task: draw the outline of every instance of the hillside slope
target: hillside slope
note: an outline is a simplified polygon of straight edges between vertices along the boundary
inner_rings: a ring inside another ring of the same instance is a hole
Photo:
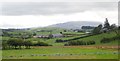
[[[115,40],[109,43],[100,43],[100,41],[104,38],[111,38],[116,36],[116,33],[115,32],[111,32],[109,33],[104,33],[97,35],[87,37],[79,39],[77,40],[88,41],[95,41],[96,43],[96,45],[118,45],[118,40]]]
[[[55,24],[48,26],[49,27],[55,27],[68,29],[81,29],[82,26],[98,26],[99,24],[103,24],[101,22],[97,22],[85,21],[70,21],[72,22],[68,22]]]

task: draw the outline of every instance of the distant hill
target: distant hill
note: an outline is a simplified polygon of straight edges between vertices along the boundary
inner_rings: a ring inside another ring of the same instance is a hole
[[[68,29],[81,29],[82,26],[98,26],[99,24],[103,24],[101,22],[97,22],[87,21],[70,21],[72,22],[68,22],[55,24],[48,26],[49,27],[55,27]]]

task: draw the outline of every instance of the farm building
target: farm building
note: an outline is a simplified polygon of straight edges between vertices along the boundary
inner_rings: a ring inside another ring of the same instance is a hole
[[[52,34],[48,35],[42,35],[32,36],[35,38],[52,38],[63,37],[63,35],[61,34]]]
[[[61,34],[52,34],[53,39],[54,38],[59,37],[63,37],[63,35]]]
[[[61,34],[50,34],[49,37],[55,38],[59,37],[63,37],[63,35]]]
[[[35,36],[32,37],[36,38],[48,38],[50,36],[42,35],[39,35]]]

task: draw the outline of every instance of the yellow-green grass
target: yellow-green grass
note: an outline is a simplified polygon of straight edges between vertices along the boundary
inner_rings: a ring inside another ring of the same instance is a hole
[[[116,33],[115,32],[112,32],[108,33],[104,33],[97,35],[95,35],[83,38],[77,40],[88,41],[95,41],[96,43],[96,45],[118,45],[118,41],[120,41],[120,40],[115,40],[109,43],[101,44],[100,41],[104,38],[111,38],[116,36]]]
[[[3,50],[3,51],[2,55],[3,59],[69,59],[67,58],[71,57],[71,59],[118,59],[118,52],[116,48],[116,50],[114,49],[109,50],[105,49],[106,50],[102,49],[93,48],[91,49],[92,48],[87,48],[73,47],[37,47],[35,48],[29,49],[15,50]]]
[[[113,42],[102,44],[104,43],[101,44],[100,42],[104,37],[107,38],[115,37],[116,35],[116,33],[115,32],[111,32],[109,33],[104,33],[97,35],[95,35],[83,38],[75,40],[75,41],[79,40],[88,41],[95,41],[97,43],[94,45],[118,45],[118,41],[120,40],[111,41]],[[65,43],[66,43],[68,42],[57,43],[55,43],[56,39],[68,40],[74,38],[80,37],[80,35],[78,36],[69,37],[55,38],[48,39],[40,38],[30,38],[25,40],[32,40],[30,41],[35,42],[39,41],[44,42],[50,44],[54,46],[64,46]],[[2,37],[3,40],[6,40],[10,38],[11,37]]]
[[[43,38],[30,38],[25,40],[32,40],[30,41],[35,42],[39,41],[47,43],[54,46],[64,46],[65,43],[66,43],[68,42],[57,43],[56,42],[57,38],[58,39],[66,40],[78,37],[81,37],[79,36],[75,36],[71,37],[66,37],[54,38],[49,39]]]

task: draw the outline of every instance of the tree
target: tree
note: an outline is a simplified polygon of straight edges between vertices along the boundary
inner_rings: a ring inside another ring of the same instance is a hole
[[[52,46],[48,44],[43,42],[38,41],[38,42],[33,45],[36,46]]]
[[[2,36],[12,36],[6,31],[2,31]]]
[[[14,46],[15,50],[18,45],[17,40],[16,38],[12,38],[8,40],[7,43],[9,45],[9,49],[11,45],[13,48]]]
[[[17,43],[19,47],[20,50],[22,45],[23,46],[24,45],[24,41],[22,39],[18,39],[17,42]]]
[[[94,29],[94,27],[90,26],[82,26],[81,29]]]
[[[24,41],[24,44],[27,50],[28,48],[29,50],[30,46],[32,46],[32,42],[28,40],[26,41]]]
[[[62,32],[59,33],[62,34]]]
[[[110,25],[107,18],[106,19],[106,20],[104,24],[104,28],[110,29]]]
[[[118,28],[118,33],[120,36],[120,25]]]
[[[110,27],[111,30],[114,31],[118,29],[116,24],[112,24]]]
[[[116,36],[120,36],[120,27],[119,25],[116,31],[115,29],[115,33],[118,35]]]
[[[56,41],[57,43],[62,42],[67,42],[68,40],[57,39]]]
[[[95,43],[95,41],[83,41],[77,40],[79,41],[70,41],[66,44],[63,45],[67,46],[72,45],[70,46],[74,45],[72,46],[77,45],[94,45]]]
[[[64,30],[64,32],[67,32],[67,30]]]
[[[33,36],[37,35],[34,31]]]
[[[102,29],[102,24],[99,24],[98,27],[100,29]]]
[[[104,38],[99,42],[104,43],[108,43],[109,41],[109,39],[108,38]]]
[[[7,40],[2,40],[2,49],[6,49],[8,45],[7,44]]]
[[[16,50],[16,47],[20,46],[19,47],[20,49],[23,44],[23,40],[18,38],[12,38],[8,40],[7,43],[9,47],[9,48],[14,47]]]
[[[93,34],[97,34],[101,33],[102,28],[102,24],[100,24],[100,26],[99,24],[97,28],[96,26],[93,30]]]

